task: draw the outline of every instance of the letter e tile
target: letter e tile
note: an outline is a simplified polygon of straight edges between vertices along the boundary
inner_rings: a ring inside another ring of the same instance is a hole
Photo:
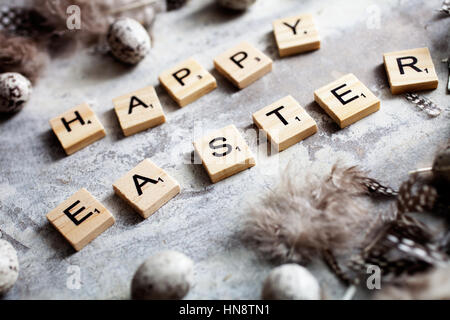
[[[321,88],[314,91],[314,99],[339,126],[343,128],[379,110],[380,106],[380,100],[361,82],[352,74],[348,74]]]
[[[115,223],[115,220],[111,213],[85,189],[82,188],[47,214],[47,218],[49,221],[78,252],[81,249]]]

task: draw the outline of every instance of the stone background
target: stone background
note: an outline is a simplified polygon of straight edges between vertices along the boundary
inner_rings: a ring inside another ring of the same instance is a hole
[[[18,251],[21,270],[16,286],[6,295],[6,299],[127,299],[134,270],[150,255],[162,249],[174,249],[185,253],[195,261],[196,284],[187,297],[191,299],[259,299],[263,279],[273,266],[258,257],[239,240],[239,233],[249,205],[274,187],[283,178],[281,174],[289,163],[295,168],[299,179],[306,173],[325,174],[336,160],[360,165],[381,181],[397,187],[411,169],[429,165],[437,148],[449,139],[449,96],[446,92],[448,71],[442,60],[449,56],[449,19],[437,12],[442,0],[376,1],[260,0],[244,14],[232,14],[221,10],[211,1],[192,0],[190,4],[181,10],[159,15],[152,31],[154,44],[150,56],[135,68],[127,68],[107,56],[97,55],[87,48],[69,57],[54,59],[35,87],[32,99],[23,111],[13,116],[0,118],[0,236],[11,242]],[[430,118],[401,96],[391,96],[382,62],[382,53],[425,46],[430,49],[440,82],[437,90],[421,93],[443,108],[441,116]],[[277,155],[269,156],[263,152],[265,145],[257,146],[251,113],[289,94],[297,99],[318,123],[319,133]],[[212,186],[202,166],[190,164],[193,138],[234,123],[257,155],[257,166]],[[86,188],[116,216],[116,224],[80,252],[76,252],[46,220],[45,214],[81,187]],[[181,193],[147,220],[143,219],[113,193],[112,183],[146,157],[169,172],[182,186]],[[353,73],[382,100],[380,111],[342,130],[313,102],[313,90],[348,72]],[[147,85],[155,85],[168,120],[164,125],[124,138],[112,107],[112,98]],[[240,92],[213,69],[213,57],[243,40],[249,41],[274,59],[273,72]],[[108,132],[105,138],[70,156],[66,156],[49,126],[49,119],[82,102],[90,103]],[[219,86],[216,90],[184,108],[179,109],[158,83],[157,75],[165,69],[190,56],[194,57],[216,77]],[[272,33],[272,20],[302,12],[313,13],[322,37],[322,49],[280,60]],[[309,267],[318,277],[328,298],[340,298],[344,289],[332,274],[319,262]],[[80,266],[82,283],[80,290],[71,290],[66,285],[71,273],[70,266]]]

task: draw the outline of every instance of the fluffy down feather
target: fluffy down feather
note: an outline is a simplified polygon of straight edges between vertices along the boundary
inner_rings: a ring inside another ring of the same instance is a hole
[[[279,262],[295,262],[303,264],[309,262],[312,258],[322,255],[325,250],[336,252],[354,245],[363,228],[370,219],[366,209],[362,205],[356,196],[367,191],[366,187],[360,182],[364,175],[357,167],[346,168],[334,165],[330,175],[320,182],[310,175],[306,181],[293,180],[294,175],[287,175],[278,189],[268,195],[259,203],[252,207],[244,227],[244,239],[257,248],[266,258]]]
[[[8,36],[1,32],[0,33],[0,73],[7,72],[17,72],[23,75],[32,81],[35,81],[46,62],[47,55],[40,50],[39,49],[37,44],[31,39],[19,36]]]

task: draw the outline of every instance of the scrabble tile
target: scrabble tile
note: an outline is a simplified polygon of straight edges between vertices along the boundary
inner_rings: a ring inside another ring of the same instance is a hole
[[[196,61],[191,58],[164,72],[159,76],[159,80],[163,86],[168,92],[171,97],[177,102],[180,107],[182,107],[198,99],[211,91],[217,87],[216,81],[214,77]]]
[[[161,124],[165,122],[165,116],[155,90],[151,85],[142,89],[121,96],[113,99],[114,108],[121,127],[125,136],[129,136],[136,133]]]
[[[383,57],[386,70],[392,94],[399,94],[405,92],[434,89],[438,88],[438,80],[432,59],[428,48],[417,48],[419,49],[414,49],[395,52],[385,53]]]
[[[272,70],[272,60],[260,51],[248,43],[243,42],[221,54],[214,59],[215,68],[225,77],[237,87],[241,89],[248,86]]]
[[[147,218],[157,210],[180,192],[180,185],[164,171],[148,159],[145,159],[134,168],[119,179],[113,184],[113,188],[116,194],[124,200],[140,214],[143,218]]]
[[[205,168],[212,182],[215,183],[219,181],[255,165],[255,160],[251,152],[246,143],[234,125],[230,125],[221,129],[209,134],[193,143],[195,150],[200,157]]]
[[[275,146],[276,150],[281,151],[293,145],[317,132],[317,127],[316,123],[313,119],[300,105],[293,97],[289,95],[254,113],[253,118],[254,123],[261,129],[265,131],[271,142]]]
[[[380,100],[366,87],[352,74],[348,74],[319,89],[314,92],[314,99],[341,128],[343,128],[379,110],[380,106]]]
[[[50,120],[50,124],[53,130],[64,149],[67,154],[69,155],[85,147],[106,136],[105,130],[92,109],[88,105],[86,102]]]
[[[85,189],[82,188],[47,214],[47,218],[49,221],[78,252],[81,249],[115,223],[115,220],[111,213]]]
[[[282,57],[308,51],[315,50],[320,48],[320,40],[317,29],[314,22],[312,14],[301,14],[291,17],[280,19],[273,21],[273,29],[280,56]]]

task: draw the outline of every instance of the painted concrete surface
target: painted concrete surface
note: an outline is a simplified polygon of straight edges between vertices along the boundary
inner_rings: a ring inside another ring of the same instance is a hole
[[[195,285],[187,297],[193,299],[258,299],[264,279],[273,266],[262,259],[240,241],[240,232],[249,206],[283,179],[282,173],[288,164],[295,166],[299,180],[307,173],[324,174],[337,160],[362,166],[381,181],[396,187],[411,169],[429,165],[434,153],[450,136],[449,96],[446,92],[447,67],[441,60],[449,57],[449,19],[436,12],[442,1],[369,1],[260,0],[245,14],[232,14],[220,10],[212,2],[193,0],[185,9],[159,15],[153,28],[153,48],[150,56],[135,68],[126,68],[109,57],[98,55],[87,49],[68,57],[53,60],[36,86],[31,100],[21,113],[0,120],[0,237],[11,242],[18,251],[21,268],[19,278],[14,288],[6,295],[5,299],[128,299],[132,275],[145,258],[162,249],[180,250],[195,261]],[[431,99],[443,109],[441,116],[430,118],[401,96],[391,96],[382,62],[382,53],[425,46],[430,49],[440,82],[438,89],[420,94]],[[264,152],[265,144],[258,146],[250,114],[289,94],[298,100],[318,123],[319,133],[276,155],[268,155]],[[82,187],[86,188],[116,216],[116,224],[79,252],[75,251],[47,221],[45,214]],[[234,123],[257,156],[257,166],[213,185],[201,165],[190,163],[193,140],[212,130]],[[182,186],[181,193],[145,221],[113,193],[112,182],[147,157],[170,173]],[[313,101],[314,90],[349,72],[353,73],[382,100],[380,111],[342,130]],[[166,124],[129,137],[123,136],[112,106],[112,98],[148,85],[155,85],[167,117]],[[108,132],[105,138],[70,156],[66,155],[49,127],[48,119],[82,102],[89,102]],[[213,57],[245,39],[274,59],[273,71],[246,89],[238,90],[213,69]],[[218,88],[190,105],[180,109],[159,84],[157,78],[162,71],[192,55],[217,78]],[[322,38],[322,48],[317,51],[279,59],[272,32],[271,20],[307,11],[314,15]],[[319,279],[328,298],[340,298],[344,289],[330,272],[319,262],[308,267]],[[81,277],[80,288],[73,284],[79,270]]]

